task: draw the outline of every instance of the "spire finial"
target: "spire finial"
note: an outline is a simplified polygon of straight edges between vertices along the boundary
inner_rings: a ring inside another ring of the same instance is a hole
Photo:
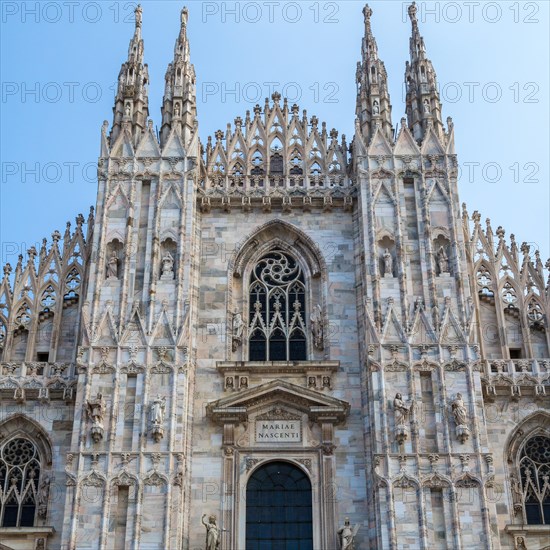
[[[409,6],[408,10],[408,14],[410,19],[413,26],[417,26],[418,23],[416,13],[417,15],[417,8],[415,3],[414,0],[410,6]]]
[[[188,18],[189,15],[188,8],[184,6],[181,11],[180,17],[181,23],[181,27],[183,28],[187,26]]]
[[[368,6],[370,5],[366,4],[363,9],[364,20],[366,28],[370,34],[370,19],[372,15],[372,9]]]
[[[140,4],[138,4],[134,11],[135,15],[135,25],[136,29],[142,27],[142,8]]]

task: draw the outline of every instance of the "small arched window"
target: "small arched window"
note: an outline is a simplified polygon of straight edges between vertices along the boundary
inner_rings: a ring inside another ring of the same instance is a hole
[[[37,447],[29,440],[19,436],[9,440],[0,446],[0,527],[25,527],[34,526],[37,513],[37,509],[41,479],[40,459]]]
[[[281,361],[306,359],[306,332],[305,323],[306,315],[305,280],[303,271],[299,263],[289,254],[280,250],[274,250],[260,258],[251,273],[249,291],[249,361]]]
[[[519,470],[525,514],[527,524],[545,524],[550,525],[550,437],[542,435],[537,435],[527,440],[520,454],[519,465]]]

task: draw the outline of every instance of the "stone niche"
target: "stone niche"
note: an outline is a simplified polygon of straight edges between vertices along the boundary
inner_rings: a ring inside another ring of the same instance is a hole
[[[207,405],[207,414],[211,421],[219,425],[223,432],[222,442],[223,464],[221,476],[224,489],[223,524],[227,530],[223,532],[222,546],[228,548],[242,548],[245,544],[246,520],[246,491],[248,480],[256,469],[271,461],[286,461],[302,469],[310,479],[312,486],[314,548],[336,548],[336,513],[333,492],[336,483],[335,474],[335,426],[345,424],[350,408],[348,403],[330,396],[316,389],[306,388],[283,379],[276,379],[261,385],[235,392]]]

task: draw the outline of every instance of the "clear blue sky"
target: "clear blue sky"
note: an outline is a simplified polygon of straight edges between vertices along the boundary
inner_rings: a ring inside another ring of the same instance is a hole
[[[133,30],[133,2],[5,2],[1,3],[2,163],[0,219],[1,262],[16,262],[18,253],[58,229],[95,203],[95,175],[101,123],[106,119],[111,123],[114,85]],[[420,27],[442,91],[443,117],[453,116],[459,160],[463,170],[459,186],[461,200],[467,202],[470,213],[479,209],[483,220],[490,216],[494,230],[501,224],[510,233],[540,249],[543,260],[550,256],[549,137],[549,2],[473,2],[418,2]],[[263,99],[270,94],[271,82],[301,107],[352,139],[355,104],[355,73],[363,31],[362,2],[262,2],[188,2],[191,55],[197,72],[200,133],[203,140]],[[143,32],[150,77],[150,115],[158,127],[166,66],[170,62],[179,28],[180,1],[143,1]],[[407,4],[398,1],[372,2],[372,25],[389,75],[394,125],[404,114],[402,83],[411,27],[405,16]]]

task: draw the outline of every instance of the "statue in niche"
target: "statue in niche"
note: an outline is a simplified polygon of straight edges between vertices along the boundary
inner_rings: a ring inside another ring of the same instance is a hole
[[[527,550],[527,546],[526,548],[524,537],[520,536],[518,537],[517,537],[514,550]]]
[[[346,517],[343,526],[338,529],[338,533],[340,545],[340,550],[354,550],[355,546],[354,541],[359,528],[359,524],[352,528],[349,518]]]
[[[180,115],[180,107],[179,103],[176,103],[174,109],[174,115],[175,117],[179,117]]]
[[[50,477],[46,475],[41,480],[38,488],[37,497],[38,514],[41,518],[45,518],[47,513],[47,507],[50,489]]]
[[[316,388],[316,378],[314,377],[309,377],[308,380],[308,387],[311,388]]]
[[[424,113],[427,114],[431,114],[430,106],[429,103],[428,99],[425,99],[423,103]]]
[[[241,314],[238,310],[234,310],[232,317],[232,350],[235,352],[240,345],[241,345],[244,328],[244,322]]]
[[[322,350],[324,346],[323,345],[323,332],[322,311],[321,307],[318,303],[313,309],[310,318],[311,328],[311,332],[313,336],[313,340],[314,346],[318,349]]]
[[[164,420],[166,404],[166,397],[158,395],[153,401],[151,405],[150,412],[150,420],[153,425],[159,425],[163,424]]]
[[[512,474],[510,479],[513,503],[515,514],[522,511],[523,504],[523,496],[520,484],[516,475]]]
[[[206,529],[206,543],[205,550],[218,550],[220,543],[220,530],[217,525],[216,520],[217,519],[215,515],[210,515],[208,518],[208,522],[205,521],[206,514],[203,515],[201,520]]]
[[[115,250],[113,250],[111,255],[108,261],[107,270],[107,279],[118,279],[118,265],[119,261]]]
[[[162,438],[164,434],[164,429],[163,425],[165,416],[166,402],[166,397],[158,395],[151,404],[150,409],[150,421],[152,426],[151,433],[154,441],[159,442]]]
[[[226,389],[231,390],[235,389],[234,388],[234,382],[233,377],[227,377],[226,380]]]
[[[393,402],[395,421],[395,425],[398,426],[404,425],[407,419],[407,417],[410,411],[410,407],[406,405],[402,397],[402,393],[397,393],[395,397]]]
[[[384,276],[387,277],[393,277],[393,259],[391,254],[388,248],[386,248],[383,255],[384,267]]]
[[[102,394],[98,393],[95,400],[88,401],[88,411],[93,425],[103,426],[103,418],[105,410],[105,403]]]
[[[98,393],[95,400],[89,400],[87,403],[87,411],[92,423],[91,434],[93,441],[97,443],[102,439],[104,434],[103,419],[105,411],[105,402],[101,393]]]
[[[463,426],[467,424],[467,413],[466,409],[461,393],[457,393],[455,400],[452,403],[451,407],[455,420],[457,426]]]
[[[131,111],[130,104],[128,103],[126,103],[125,108],[125,115],[126,117],[130,117]]]
[[[447,255],[443,246],[440,246],[440,247],[437,254],[437,262],[439,269],[440,273],[448,273],[449,271],[449,264]]]
[[[380,111],[380,109],[379,104],[377,100],[374,100],[373,105],[373,115],[379,115]]]
[[[170,252],[167,249],[162,259],[162,268],[161,279],[165,279],[172,280],[174,276],[173,265],[174,267],[174,259]]]

